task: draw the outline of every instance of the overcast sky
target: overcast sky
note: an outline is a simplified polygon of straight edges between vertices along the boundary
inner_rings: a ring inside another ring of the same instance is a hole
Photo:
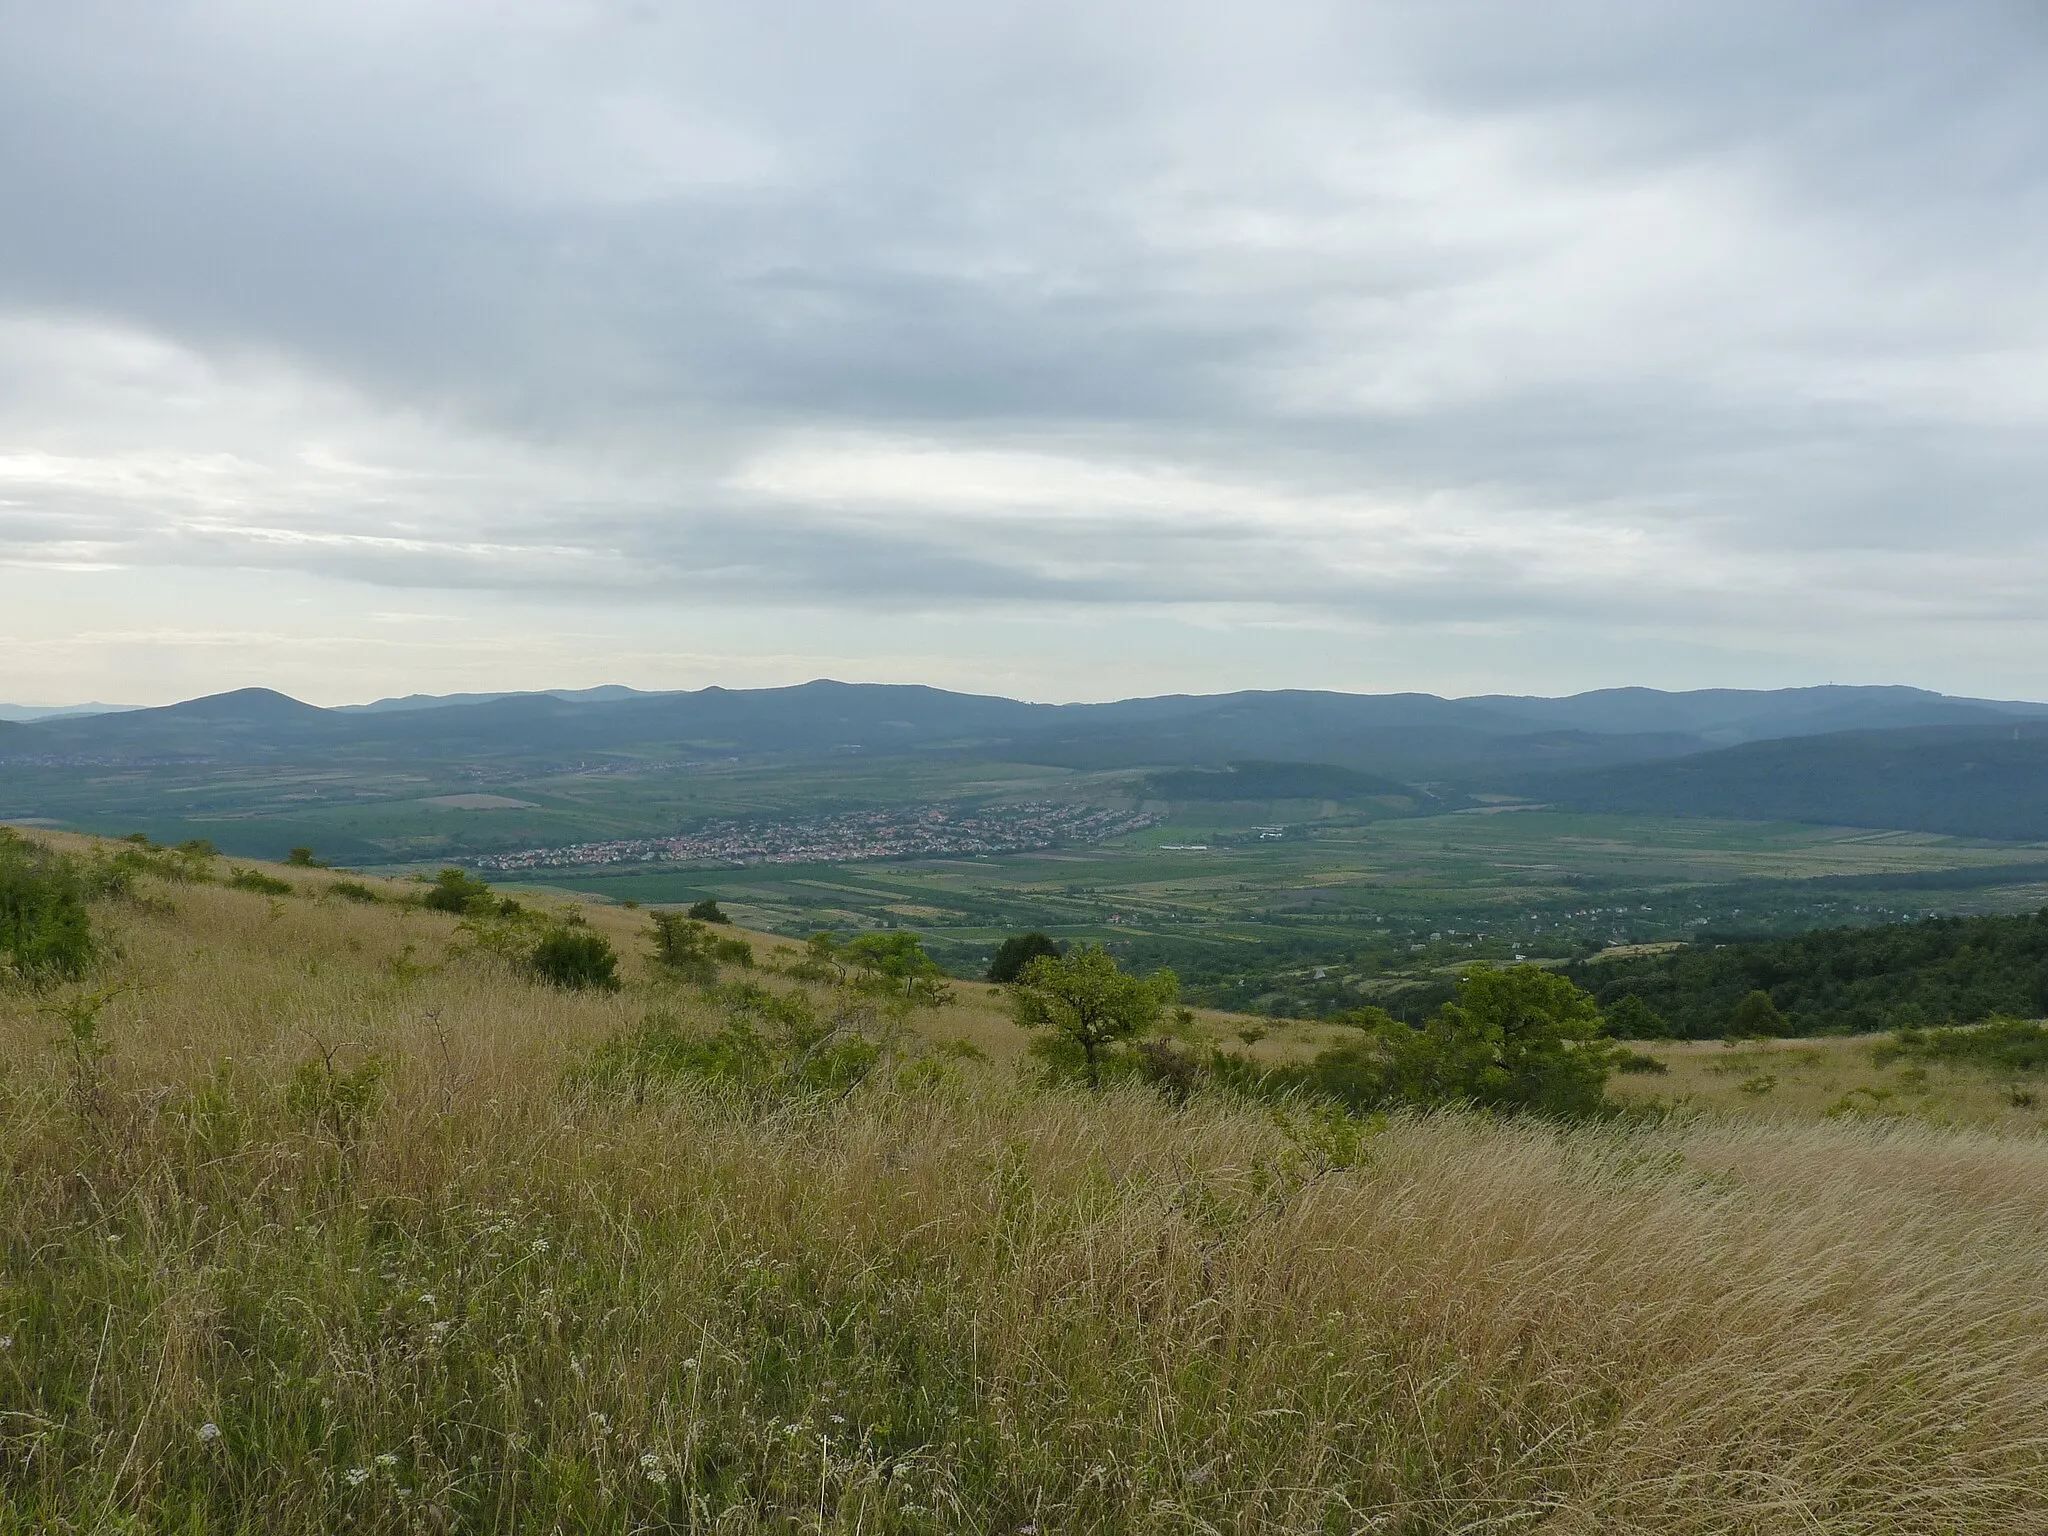
[[[1053,700],[1277,685],[1455,692],[1899,681],[1977,695],[2048,695],[2048,8],[2015,4],[1797,0],[1240,3],[485,0],[0,0],[0,699],[153,702],[259,682],[320,702],[467,688],[910,680]]]

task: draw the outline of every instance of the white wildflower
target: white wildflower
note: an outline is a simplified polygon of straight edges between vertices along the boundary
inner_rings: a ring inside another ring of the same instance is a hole
[[[357,1466],[349,1469],[344,1475],[344,1481],[351,1487],[360,1487],[370,1476],[369,1468]]]
[[[545,1254],[550,1250],[550,1244],[546,1238],[534,1238],[530,1244],[530,1251],[536,1255]]]
[[[203,1442],[210,1442],[220,1437],[222,1432],[217,1424],[208,1420],[200,1425],[197,1432],[199,1439]]]
[[[658,1485],[666,1482],[667,1475],[661,1464],[661,1457],[653,1452],[645,1452],[638,1460],[645,1479]]]
[[[398,1461],[398,1456],[394,1453],[386,1452],[377,1454],[374,1459],[377,1466],[385,1468],[395,1467]]]
[[[421,1304],[431,1307],[437,1304],[437,1298],[435,1294],[431,1292],[421,1293],[418,1299]]]
[[[8,1335],[0,1336],[0,1351],[11,1350],[14,1344],[14,1337],[10,1334]]]

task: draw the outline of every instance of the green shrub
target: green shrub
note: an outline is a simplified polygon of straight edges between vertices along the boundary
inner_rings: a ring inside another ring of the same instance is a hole
[[[1304,1073],[1305,1085],[1355,1109],[1374,1110],[1403,1105],[1420,1108],[1463,1104],[1485,1109],[1580,1117],[1604,1110],[1606,1080],[1616,1065],[1616,1047],[1601,1034],[1601,1019],[1590,995],[1551,971],[1527,965],[1502,970],[1476,969],[1462,978],[1457,995],[1418,1029],[1390,1020],[1363,1025],[1364,1039],[1321,1053]]]
[[[691,1083],[713,1087],[758,1104],[845,1095],[869,1076],[880,1058],[880,1048],[860,1032],[820,1018],[811,1000],[802,992],[778,993],[751,983],[740,983],[721,992],[727,1021],[717,1029],[691,1028],[666,1010],[650,1013],[639,1025],[601,1044],[580,1075],[585,1081],[631,1091],[638,1100],[657,1087]]]
[[[313,849],[302,845],[293,847],[288,851],[286,862],[289,866],[297,868],[328,868],[327,861],[316,859]]]
[[[607,938],[586,928],[562,927],[553,929],[540,939],[529,956],[529,966],[540,979],[564,989],[615,991],[622,986],[616,974],[618,956]]]
[[[337,1066],[337,1052],[321,1045],[318,1054],[297,1066],[286,1088],[286,1109],[310,1129],[322,1130],[342,1144],[353,1142],[381,1101],[388,1067],[375,1053],[366,1054],[352,1071]]]
[[[847,945],[843,954],[860,971],[860,985],[869,990],[921,1006],[939,1007],[951,999],[952,992],[944,986],[944,971],[924,952],[919,935],[905,931],[861,934]]]
[[[32,979],[59,978],[74,979],[82,974],[93,957],[94,943],[86,900],[86,886],[75,861],[0,827],[0,962],[16,975]]]
[[[289,882],[254,869],[234,869],[228,883],[233,888],[274,896],[292,895],[294,888]]]
[[[1613,1057],[1613,1068],[1617,1073],[1642,1075],[1666,1075],[1669,1071],[1668,1064],[1650,1053],[1623,1048],[1616,1051]]]
[[[751,970],[754,964],[754,954],[752,946],[747,940],[736,938],[722,938],[715,941],[713,952],[718,963],[733,965]]]
[[[493,900],[491,887],[457,867],[443,867],[420,902],[429,909],[461,915],[474,913],[486,908]]]
[[[723,912],[715,899],[706,898],[693,903],[685,915],[690,919],[699,922],[717,924],[727,924],[731,920]]]
[[[328,892],[343,899],[366,904],[376,903],[385,899],[376,889],[360,882],[352,881],[338,881],[328,886]]]

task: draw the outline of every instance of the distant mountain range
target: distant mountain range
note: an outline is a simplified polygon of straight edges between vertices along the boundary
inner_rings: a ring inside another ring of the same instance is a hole
[[[129,711],[140,706],[112,705],[96,702],[64,706],[28,706],[0,703],[0,721],[27,722],[55,718],[77,717]]]
[[[1822,687],[1771,691],[1610,689],[1557,699],[1279,691],[1141,698],[1103,704],[1048,705],[920,687],[819,681],[788,688],[645,693],[619,687],[496,695],[412,696],[335,709],[316,708],[267,689],[246,689],[163,707],[0,722],[0,763],[107,763],[583,759],[621,753],[776,759],[921,754],[1104,770],[1140,769],[1173,798],[1216,798],[1255,785],[1298,792],[1382,794],[1418,786],[1431,804],[1453,794],[1499,792],[1576,809],[1819,821],[1999,837],[2048,838],[2048,705],[1955,698],[1904,687]]]

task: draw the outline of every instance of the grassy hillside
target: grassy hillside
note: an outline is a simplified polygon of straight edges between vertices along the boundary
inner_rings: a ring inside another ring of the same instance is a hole
[[[975,987],[897,1036],[865,1084],[834,1096],[723,1095],[677,1082],[627,1087],[588,1068],[655,1013],[711,1031],[723,1005],[632,960],[620,993],[561,993],[464,944],[454,917],[341,894],[332,874],[268,868],[290,893],[149,880],[95,914],[109,949],[82,982],[0,998],[0,1531],[1348,1531],[2005,1532],[2048,1527],[2048,1142],[1846,1118],[1571,1129],[1443,1115],[1377,1123],[1033,1086],[1002,1059],[1016,1044],[993,999]],[[637,953],[645,915],[593,905],[580,915]]]

